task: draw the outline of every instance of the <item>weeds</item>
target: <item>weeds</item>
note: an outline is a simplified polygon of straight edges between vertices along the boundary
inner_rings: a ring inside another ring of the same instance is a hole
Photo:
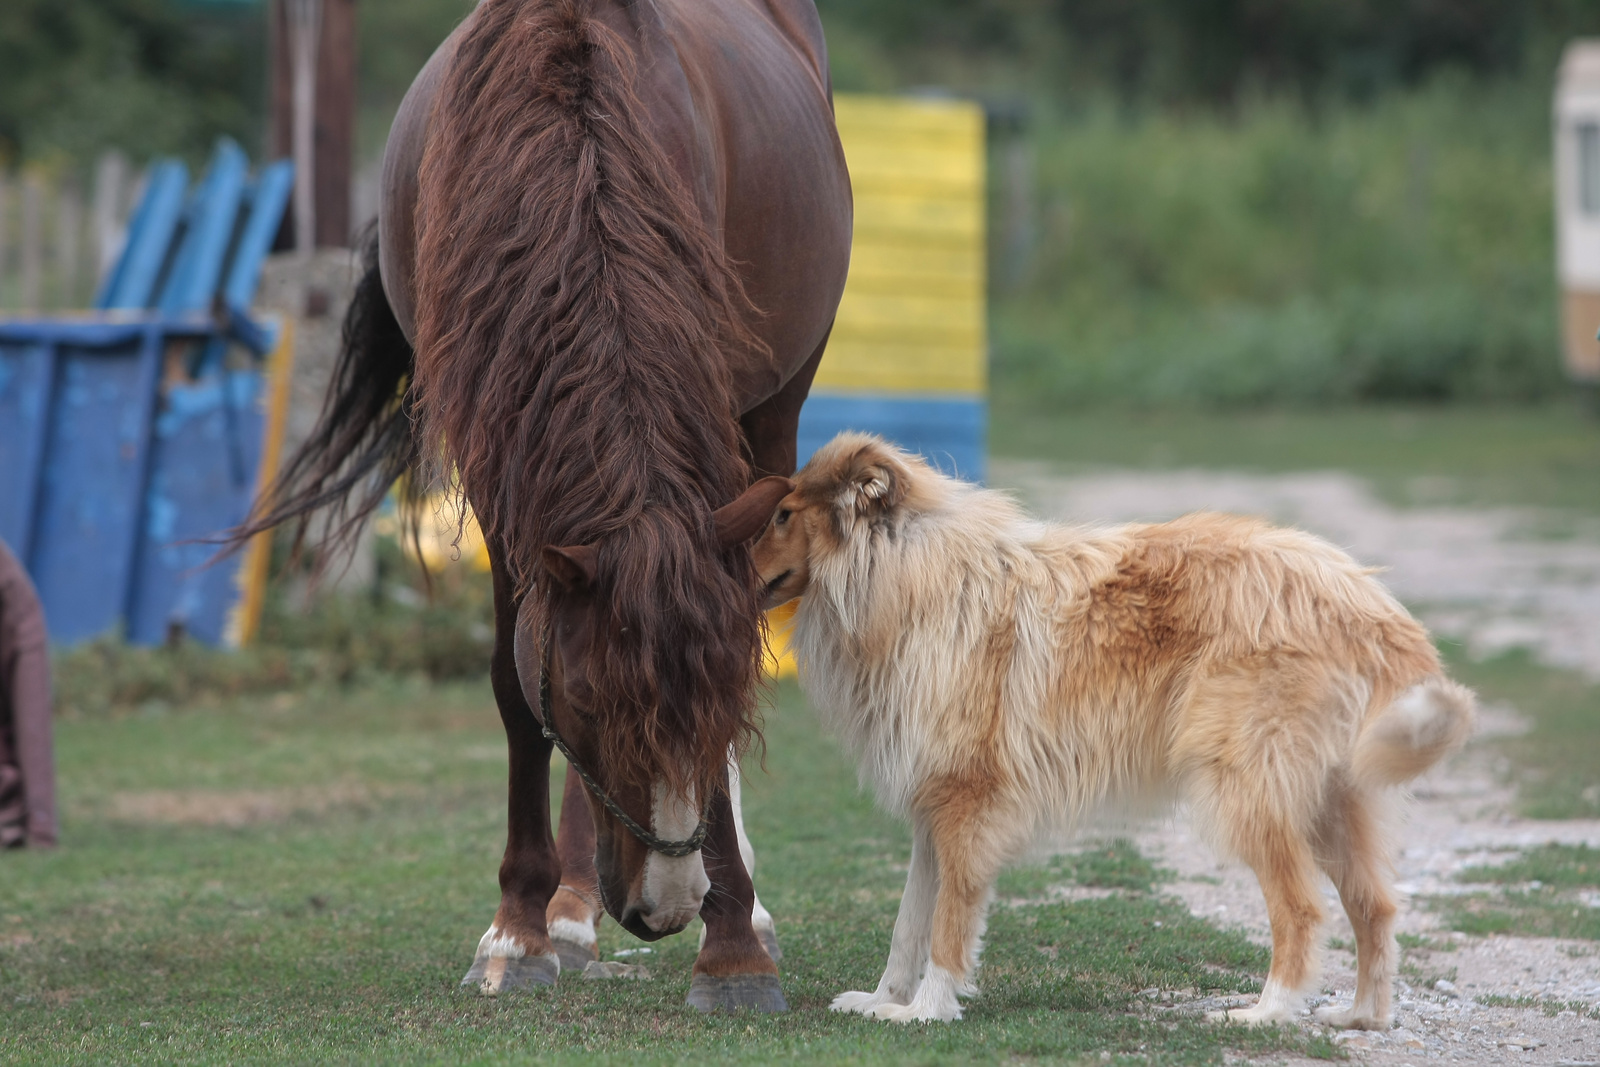
[[[1522,851],[1520,857],[1502,865],[1470,867],[1456,876],[1462,883],[1499,885],[1498,891],[1434,898],[1429,906],[1444,915],[1451,929],[1471,934],[1506,934],[1600,940],[1600,848],[1548,844]]]
[[[1243,105],[1235,115],[1127,113],[1111,108],[1068,115],[1040,111],[1032,133],[1037,204],[1021,207],[998,181],[995,203],[995,392],[1054,411],[1108,403],[1143,405],[1319,404],[1378,399],[1514,400],[1552,396],[1561,386],[1553,264],[1547,83],[1542,77],[1474,83],[1443,75],[1420,89],[1392,93],[1366,105],[1333,105],[1313,113],[1286,98]],[[1013,218],[1034,219],[1020,253]]]
[[[434,682],[485,677],[493,642],[491,589],[488,576],[460,566],[425,581],[401,556],[393,541],[378,540],[378,577],[372,588],[348,594],[292,595],[303,584],[280,577],[269,591],[256,641],[243,650],[215,649],[188,640],[166,647],[133,646],[113,634],[55,653],[54,674],[58,714],[64,718],[100,718],[202,703],[214,703],[244,695],[307,689],[339,688],[380,677],[423,677]]]

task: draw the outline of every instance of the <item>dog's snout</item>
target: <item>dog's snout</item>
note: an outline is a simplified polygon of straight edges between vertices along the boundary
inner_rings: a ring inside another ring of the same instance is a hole
[[[770,598],[778,589],[781,585],[791,577],[794,572],[792,568],[784,571],[766,583],[763,592],[763,596]]]

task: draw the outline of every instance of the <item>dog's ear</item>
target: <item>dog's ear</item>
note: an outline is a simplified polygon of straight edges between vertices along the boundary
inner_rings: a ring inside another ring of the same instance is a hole
[[[901,504],[907,493],[909,472],[896,456],[894,449],[878,439],[870,439],[849,455],[841,466],[835,501],[837,508],[863,515],[886,514]]]

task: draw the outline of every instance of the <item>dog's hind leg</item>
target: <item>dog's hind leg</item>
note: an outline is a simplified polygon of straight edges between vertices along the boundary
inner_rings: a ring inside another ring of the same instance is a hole
[[[1343,783],[1332,786],[1319,823],[1319,844],[1324,868],[1335,883],[1354,932],[1357,950],[1357,980],[1353,1005],[1343,1011],[1330,1005],[1316,1010],[1317,1019],[1334,1027],[1387,1030],[1392,1022],[1391,999],[1396,950],[1393,928],[1396,909],[1390,884],[1386,842],[1379,820],[1373,810],[1374,799]]]
[[[1201,829],[1253,869],[1265,897],[1272,935],[1272,964],[1256,1006],[1227,1012],[1228,1019],[1252,1025],[1286,1021],[1301,1011],[1306,988],[1315,981],[1320,957],[1318,936],[1324,914],[1312,838],[1330,770],[1365,697],[1364,689],[1328,672],[1319,662],[1302,654],[1278,651],[1226,665],[1198,684],[1185,713],[1187,721],[1179,742],[1188,770],[1186,789]]]
[[[904,1005],[910,1003],[929,956],[934,907],[938,892],[938,869],[932,837],[925,823],[919,820],[914,833],[909,874],[894,929],[888,962],[876,990],[872,992],[845,992],[836,997],[831,1005],[833,1011],[873,1014],[881,1005]]]
[[[1266,900],[1272,936],[1272,958],[1268,976],[1256,1006],[1227,1012],[1230,1021],[1262,1025],[1288,1020],[1302,1009],[1305,989],[1315,979],[1317,968],[1317,938],[1323,919],[1316,883],[1314,858],[1304,836],[1285,822],[1257,812],[1257,820],[1270,819],[1270,823],[1252,828],[1250,842],[1239,841],[1241,857],[1254,869]]]

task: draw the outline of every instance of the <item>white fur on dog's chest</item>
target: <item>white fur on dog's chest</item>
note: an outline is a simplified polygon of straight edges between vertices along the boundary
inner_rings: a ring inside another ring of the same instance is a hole
[[[927,686],[919,686],[915,671],[894,672],[877,665],[862,664],[842,642],[832,639],[829,626],[807,615],[804,605],[796,617],[794,636],[799,655],[801,684],[829,731],[841,740],[857,763],[863,785],[870,785],[888,811],[905,815],[919,783],[925,778],[929,704],[942,696]]]

